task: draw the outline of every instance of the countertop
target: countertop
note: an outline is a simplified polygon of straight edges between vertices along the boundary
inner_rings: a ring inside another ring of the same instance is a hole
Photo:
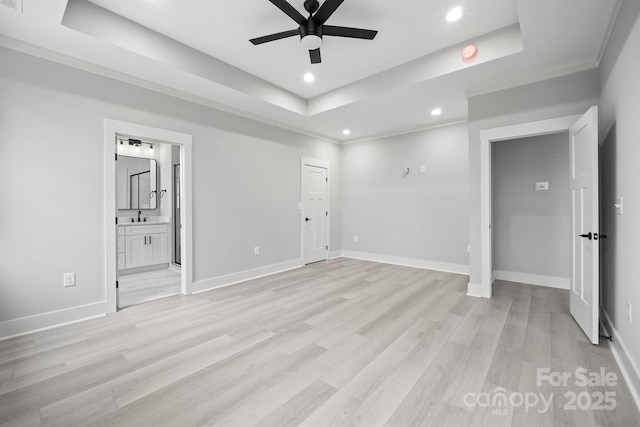
[[[117,225],[120,226],[130,226],[151,225],[155,225],[168,224],[171,222],[169,221],[149,221],[145,222],[141,221],[142,222],[121,222]]]

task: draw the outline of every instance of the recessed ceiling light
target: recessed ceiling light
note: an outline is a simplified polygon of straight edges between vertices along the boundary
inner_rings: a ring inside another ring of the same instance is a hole
[[[457,6],[459,7],[455,7],[448,12],[446,16],[446,20],[449,22],[454,22],[458,20],[462,17],[463,13],[463,11],[462,7]]]
[[[311,73],[306,73],[304,76],[304,81],[308,83],[311,83],[315,81],[315,76]]]
[[[351,133],[352,132],[348,129],[344,129],[342,133],[346,136],[346,135],[350,135]]]
[[[435,108],[431,111],[431,115],[433,116],[437,116],[441,115],[443,111],[442,108]]]

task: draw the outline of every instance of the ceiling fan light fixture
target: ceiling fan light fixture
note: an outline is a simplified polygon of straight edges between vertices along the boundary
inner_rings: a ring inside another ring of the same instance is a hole
[[[301,45],[306,49],[312,50],[320,48],[322,44],[322,38],[319,36],[311,34],[310,34],[301,38]]]

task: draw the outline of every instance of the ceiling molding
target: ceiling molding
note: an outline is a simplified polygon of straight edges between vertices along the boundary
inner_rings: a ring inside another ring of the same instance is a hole
[[[431,125],[409,128],[396,132],[368,137],[345,141],[341,141],[341,145],[348,145],[377,140],[399,136],[416,133],[427,131],[439,128],[468,123],[468,118],[459,118]]]
[[[597,56],[597,60],[598,64],[600,63],[607,47],[615,26],[618,20],[620,11],[622,7],[624,0],[617,0],[606,34],[601,45]]]
[[[465,92],[466,98],[471,98],[518,87],[539,82],[545,80],[564,76],[592,69],[598,68],[599,64],[599,61],[594,61],[588,63],[559,68],[545,73],[542,73],[530,78],[517,80],[507,84],[493,86],[476,91],[471,91]]]
[[[94,64],[18,40],[0,34],[0,46],[16,51],[94,74],[117,81],[138,87],[210,108],[268,125],[284,129],[296,133],[335,144],[340,145],[340,140],[332,138],[300,128],[295,127],[279,121],[273,120],[222,104],[209,99],[200,97],[172,88],[152,82],[110,69],[105,68]]]

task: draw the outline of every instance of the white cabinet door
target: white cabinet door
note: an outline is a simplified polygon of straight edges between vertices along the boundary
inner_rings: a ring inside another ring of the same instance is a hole
[[[120,269],[127,269],[165,263],[169,263],[169,249],[167,227],[164,225],[152,225],[130,226],[125,227],[125,236],[122,237],[124,244],[122,253],[119,240],[118,252]],[[121,254],[123,259],[122,263],[120,262]]]
[[[148,265],[155,264],[164,263],[168,262],[168,242],[167,233],[155,233],[157,234],[152,234],[147,237],[147,256],[148,254],[147,263]]]
[[[126,236],[125,264],[126,268],[133,268],[147,265],[147,246],[146,242],[149,237],[141,235],[134,235],[132,236]]]

